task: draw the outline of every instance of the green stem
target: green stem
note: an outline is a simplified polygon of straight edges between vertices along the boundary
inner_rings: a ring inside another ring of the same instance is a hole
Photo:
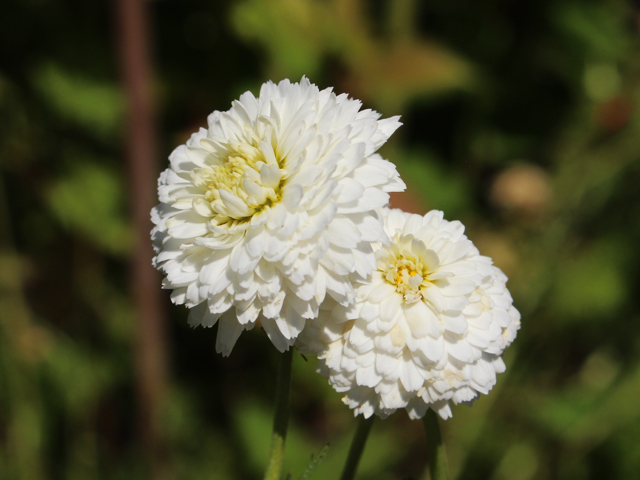
[[[356,432],[350,447],[349,453],[340,480],[352,480],[355,476],[359,462],[361,457],[372,425],[375,417],[373,415],[367,419],[363,416],[360,417]]]
[[[277,378],[276,404],[275,411],[270,456],[264,480],[279,480],[281,475],[284,455],[284,448],[288,424],[292,358],[293,354],[293,346],[288,350],[280,355]]]
[[[449,480],[448,465],[445,448],[440,429],[439,423],[439,419],[435,411],[428,409],[423,419],[427,442],[428,462],[428,468],[431,480]]]

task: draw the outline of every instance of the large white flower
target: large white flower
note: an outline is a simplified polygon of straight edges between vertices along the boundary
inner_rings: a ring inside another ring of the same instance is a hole
[[[258,98],[248,91],[226,112],[215,111],[208,117],[208,129],[201,129],[170,155],[170,167],[161,174],[158,188],[160,203],[152,212],[155,266],[165,274],[164,287],[172,290],[172,302],[191,308],[190,324],[213,326],[223,313],[235,306],[235,315],[222,316],[215,348],[227,356],[242,331],[253,327],[258,318],[273,343],[281,352],[291,346],[309,318],[315,318],[327,292],[339,304],[353,303],[354,295],[350,277],[368,277],[376,265],[370,242],[386,240],[377,210],[388,202],[388,193],[406,188],[393,165],[374,153],[400,125],[397,117],[381,120],[374,110],[360,110],[361,102],[317,88],[305,78],[298,84],[285,80],[277,85],[270,82],[263,85]]]
[[[376,245],[377,268],[370,281],[361,282],[356,292],[356,305],[347,307],[329,302],[324,303],[319,318],[308,324],[297,343],[303,353],[317,354],[320,360],[319,370],[338,392],[347,392],[343,400],[356,414],[386,416],[404,407],[412,418],[421,418],[429,407],[446,419],[451,416],[450,403],[471,402],[480,393],[487,394],[496,383],[496,374],[505,371],[500,354],[513,341],[520,326],[520,316],[505,285],[507,278],[487,257],[482,256],[464,233],[464,226],[459,222],[444,221],[442,212],[434,211],[422,216],[385,208],[382,213],[391,245]]]

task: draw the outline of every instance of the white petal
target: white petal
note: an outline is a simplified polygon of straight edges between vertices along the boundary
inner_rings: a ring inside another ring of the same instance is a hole
[[[252,214],[253,212],[246,204],[246,203],[236,196],[224,189],[220,189],[219,192],[222,201],[230,213],[231,216],[235,218],[241,218],[246,217]]]
[[[282,203],[287,209],[292,210],[296,208],[299,204],[302,198],[304,191],[303,187],[299,185],[295,184],[287,185],[283,188],[282,199]]]
[[[427,305],[420,301],[403,306],[405,317],[413,335],[417,338],[423,338],[431,333],[433,337],[435,332],[439,332],[438,326],[441,324],[437,316]]]
[[[371,242],[380,241],[386,236],[379,218],[375,215],[363,214],[361,220],[357,222],[357,226],[360,231],[362,241]],[[386,239],[387,243],[388,239]]]
[[[199,274],[199,281],[205,284],[212,284],[218,279],[224,270],[228,268],[229,260],[229,255],[225,252],[216,252],[210,256],[207,262],[202,267]]]
[[[287,308],[286,310],[281,312],[279,316],[275,318],[276,323],[282,334],[287,339],[295,339],[303,329],[305,324],[305,319],[292,308]]]
[[[384,282],[379,284],[376,288],[371,291],[368,296],[368,300],[373,303],[380,303],[386,299],[390,296],[396,293],[396,288],[388,283]]]
[[[444,326],[445,330],[458,334],[466,334],[468,326],[466,318],[462,314],[454,315],[455,312],[445,312],[441,317],[444,322]]]
[[[385,322],[389,322],[393,321],[400,310],[402,303],[402,296],[398,294],[393,294],[381,302],[380,306],[379,315],[380,319]]]
[[[274,189],[278,187],[282,176],[282,172],[277,165],[278,164],[269,166],[265,164],[261,166],[260,175],[261,183],[266,187],[274,188]]]
[[[340,184],[341,190],[336,201],[340,204],[352,202],[360,198],[363,194],[365,189],[359,182],[351,178],[345,178],[340,180]]]
[[[379,353],[376,357],[376,369],[379,374],[386,376],[390,375],[396,371],[400,367],[400,363],[397,358],[383,353]]]
[[[371,365],[365,368],[359,368],[356,373],[356,383],[359,385],[368,387],[373,388],[381,381],[383,377],[376,370],[375,365]]]
[[[463,362],[470,362],[472,358],[473,354],[471,347],[467,341],[463,339],[460,339],[455,341],[447,341],[446,346],[447,351],[450,355],[459,360]]]
[[[201,325],[204,315],[207,310],[207,302],[204,302],[199,305],[190,308],[188,318],[188,324],[193,327]]]
[[[234,315],[227,314],[227,315],[222,316],[218,322],[218,330],[216,342],[216,351],[224,356],[229,356],[236,342],[244,328],[237,320]]]
[[[360,240],[360,231],[352,221],[348,217],[341,215],[337,215],[329,225],[327,231],[328,231],[330,243],[345,248],[356,248]]]
[[[260,228],[250,229],[247,233],[245,239],[245,247],[248,254],[252,257],[257,257],[261,256],[264,251],[266,238],[265,227],[258,227]]]
[[[402,384],[407,391],[412,392],[419,390],[423,385],[425,380],[419,372],[412,360],[410,356],[401,362],[401,369],[400,380]]]
[[[261,324],[267,334],[267,335],[276,348],[281,352],[286,351],[295,342],[295,338],[291,339],[286,339],[281,332],[274,319],[265,318],[261,318]]]
[[[206,221],[200,217],[201,220],[197,222],[186,222],[169,228],[169,233],[172,237],[176,238],[183,239],[191,238],[204,235],[209,232],[208,225]]]
[[[447,303],[444,297],[438,288],[434,286],[429,286],[429,287],[422,289],[421,292],[424,299],[433,307],[436,312],[440,313],[447,308]]]

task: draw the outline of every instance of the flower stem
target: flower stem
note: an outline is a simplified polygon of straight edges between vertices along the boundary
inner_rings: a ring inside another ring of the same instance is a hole
[[[448,465],[445,448],[442,438],[439,423],[439,419],[435,411],[429,408],[423,418],[423,421],[426,435],[428,456],[428,466],[431,480],[449,480]]]
[[[290,347],[288,350],[280,355],[277,377],[276,405],[274,419],[270,454],[266,472],[264,478],[266,480],[279,480],[281,475],[284,455],[284,448],[288,424],[292,358],[293,354],[293,347]]]
[[[355,476],[359,462],[361,457],[372,425],[375,417],[373,415],[367,419],[363,416],[360,417],[356,432],[350,447],[349,453],[340,480],[352,480]]]

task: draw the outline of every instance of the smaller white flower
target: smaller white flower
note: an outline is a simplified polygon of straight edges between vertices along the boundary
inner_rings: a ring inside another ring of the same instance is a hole
[[[520,326],[520,316],[506,287],[507,277],[486,257],[482,256],[464,233],[464,226],[459,222],[444,221],[442,212],[434,211],[422,216],[384,208],[382,212],[385,230],[391,240],[390,246],[374,245],[377,262],[371,281],[359,283],[356,290],[356,304],[347,308],[329,300],[322,305],[319,317],[308,324],[298,340],[298,346],[303,353],[317,354],[320,361],[318,370],[337,391],[346,393],[343,401],[358,414],[368,417],[375,413],[383,418],[404,407],[412,418],[421,418],[430,407],[446,419],[452,415],[450,404],[471,403],[479,393],[487,394],[496,383],[496,375],[506,370],[500,354],[513,341]]]

